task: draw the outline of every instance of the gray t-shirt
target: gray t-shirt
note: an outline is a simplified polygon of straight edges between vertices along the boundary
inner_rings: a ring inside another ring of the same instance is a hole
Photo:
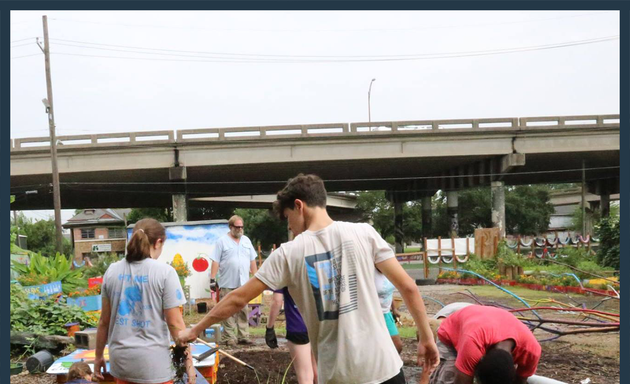
[[[110,361],[110,372],[114,377],[137,383],[161,383],[171,380],[174,376],[169,348],[170,342],[170,334],[164,315],[164,310],[180,306],[186,302],[176,271],[169,265],[150,258],[131,263],[124,260],[112,264],[104,275],[101,294],[108,299],[111,305],[111,316],[108,335],[108,341]]]

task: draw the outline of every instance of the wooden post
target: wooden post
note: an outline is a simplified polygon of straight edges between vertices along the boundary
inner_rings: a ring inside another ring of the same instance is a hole
[[[536,245],[535,236],[534,237],[532,240],[531,244],[532,244],[531,246],[531,250],[530,250],[532,257],[536,257],[535,250]]]
[[[441,252],[441,236],[438,236],[438,245],[437,249],[438,255],[438,277],[441,273],[441,267],[442,263]]]
[[[452,252],[453,258],[452,262],[453,264],[453,268],[455,269],[457,268],[457,264],[455,248],[455,239],[452,233],[451,238]]]
[[[520,255],[521,239],[520,235],[517,235],[517,254]]]
[[[466,237],[466,256],[469,257],[470,255],[470,238],[468,237]]]
[[[258,248],[257,246],[258,252],[258,259],[259,261],[258,268],[260,268],[262,264],[262,257],[261,248],[261,244],[262,243],[258,242]]]
[[[424,278],[427,279],[429,275],[428,256],[427,243],[427,239],[425,236],[423,240],[424,249],[423,258],[424,274]]]

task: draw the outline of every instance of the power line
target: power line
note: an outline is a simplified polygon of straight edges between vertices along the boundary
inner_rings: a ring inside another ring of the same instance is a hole
[[[11,48],[15,48],[27,46],[36,46],[33,43],[35,42],[30,42],[28,43],[24,43],[16,45],[11,45],[10,49]]]
[[[24,41],[32,39],[36,39],[37,37],[33,36],[35,37],[30,37],[17,40],[11,41],[11,44],[18,42]]]
[[[22,55],[24,56],[11,57],[12,60],[15,59],[25,58],[34,56],[38,56],[42,54],[40,53],[34,53],[36,54]]]
[[[171,195],[175,192],[170,191],[156,190],[122,189],[118,188],[114,190],[105,190],[109,192],[136,193],[141,193],[159,195]],[[66,187],[79,191],[88,192],[104,192],[103,189],[90,188],[89,186],[85,187],[80,185],[67,185]],[[242,195],[244,191],[220,191],[220,193],[214,193],[213,196],[222,196],[231,195],[235,196]],[[435,191],[436,187],[430,188],[420,188],[404,189],[405,192],[426,192]],[[211,197],[207,191],[187,191],[188,196],[194,196]],[[356,179],[325,179],[324,182],[329,183],[349,181],[356,181]],[[16,201],[20,198],[26,198],[27,195],[15,189],[10,192],[16,195]],[[561,184],[569,184],[581,182],[581,178],[564,180]],[[161,184],[175,186],[181,184],[181,182],[163,182]],[[383,179],[375,178],[377,179],[363,179],[363,181],[382,181]],[[283,186],[286,182],[286,180],[272,182]],[[607,178],[603,177],[601,178],[592,178],[588,181],[595,181]],[[489,185],[479,185],[474,187],[469,187],[463,188],[489,187]],[[48,184],[40,184],[41,188],[51,186]],[[533,185],[539,185],[553,184],[555,183],[541,183]],[[437,190],[442,190],[438,186]],[[254,184],[259,182],[250,182]],[[36,187],[33,184],[31,188]],[[51,195],[51,191],[47,193]],[[533,184],[523,184],[526,185],[531,185]],[[192,184],[190,181],[188,184]],[[213,184],[221,183],[219,182]]]
[[[528,175],[547,174],[571,172],[581,172],[583,168],[577,168],[573,169],[564,169],[533,171],[512,172],[502,173],[482,173],[459,175],[420,176],[406,177],[380,178],[365,178],[337,179],[323,180],[326,182],[351,182],[374,181],[396,181],[419,180],[444,179],[453,179],[475,177],[506,176],[515,175]],[[211,181],[205,182],[201,181],[197,182],[192,181],[172,182],[163,182],[159,181],[153,182],[61,182],[62,185],[176,185],[180,184],[197,185],[215,185],[254,184],[271,184],[286,183],[286,180],[262,180],[258,181]],[[606,166],[604,167],[596,167],[584,168],[588,171],[601,170],[619,169],[619,166]]]
[[[283,64],[308,63],[334,63],[357,62],[386,62],[427,60],[482,56],[505,54],[553,49],[597,43],[619,39],[619,35],[607,37],[555,44],[484,51],[456,52],[441,54],[432,54],[414,57],[400,57],[357,59],[326,59],[306,60],[294,58],[295,59],[269,59],[252,57],[248,58],[207,58],[200,56],[200,60],[135,57],[122,56],[100,55],[79,54],[67,52],[56,52],[52,54],[85,57],[90,57],[116,59],[153,61],[188,62],[234,63],[260,63]],[[131,53],[150,54],[147,52],[138,52],[126,51]],[[180,57],[185,55],[175,55]]]
[[[453,29],[470,28],[505,25],[532,23],[590,16],[609,15],[613,13],[607,12],[590,12],[574,15],[562,16],[531,20],[522,20],[493,23],[469,24],[461,24],[443,25],[412,28],[369,28],[347,29],[307,29],[303,28],[297,29],[271,29],[249,28],[211,28],[191,26],[174,26],[126,23],[116,23],[82,20],[59,18],[51,18],[51,20],[90,24],[101,25],[107,25],[129,27],[152,28],[178,29],[201,30],[207,31],[246,32],[409,32],[422,31],[436,29]]]
[[[276,54],[242,53],[206,51],[192,51],[109,44],[95,43],[82,41],[58,39],[54,41],[64,41],[55,45],[76,47],[90,49],[134,53],[148,55],[157,55],[183,57],[205,58],[221,61],[230,60],[264,62],[263,60],[273,60],[277,61],[286,60],[310,62],[329,61],[378,61],[413,60],[489,55],[559,48],[571,46],[590,44],[619,39],[619,35],[615,35],[589,39],[542,45],[486,50],[434,53],[426,53],[383,55],[298,55]],[[99,56],[97,57],[127,58],[131,57],[111,56]],[[158,52],[144,52],[138,50],[153,51]],[[70,53],[60,52],[59,54],[72,54]]]

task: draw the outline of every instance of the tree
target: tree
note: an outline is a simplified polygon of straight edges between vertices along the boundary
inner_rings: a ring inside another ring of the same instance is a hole
[[[18,220],[20,232],[27,236],[28,250],[35,252],[39,252],[45,256],[54,256],[56,253],[56,240],[55,223],[53,219],[43,220],[32,222],[21,215],[23,221]],[[64,238],[63,241],[63,254],[68,255],[72,255],[72,245],[68,239]]]
[[[226,207],[214,207],[188,207],[188,219],[191,221],[207,220],[224,219],[228,220],[234,211],[234,207],[224,206]],[[132,208],[127,218],[128,223],[134,223],[144,218],[153,218],[160,222],[173,222],[174,220],[172,208]]]
[[[173,222],[172,208],[133,208],[127,216],[127,220],[129,224],[135,223],[140,220],[144,218],[151,218],[155,219],[160,222]]]
[[[234,213],[243,218],[244,224],[244,233],[251,239],[253,244],[260,243],[263,250],[271,249],[273,244],[278,246],[288,240],[288,231],[287,222],[281,221],[269,210],[261,209],[236,209]]]
[[[371,221],[372,225],[382,237],[393,243],[392,238],[395,232],[394,219],[394,205],[386,198],[385,191],[363,191],[357,193],[357,209],[362,213],[364,221]],[[414,241],[420,241],[422,237],[422,206],[420,201],[413,201],[403,204],[403,228],[404,236],[403,240],[408,243]]]
[[[547,231],[551,216],[555,210],[553,205],[550,201],[549,190],[545,185],[539,186],[517,186],[508,189],[506,193],[506,233],[526,235],[535,235]]]
[[[548,229],[549,220],[555,209],[549,200],[549,193],[547,186],[526,186],[506,187],[505,194],[505,220],[506,232],[512,234],[532,235],[544,232]],[[458,200],[458,206],[459,236],[473,235],[475,228],[487,228],[492,227],[492,199],[490,187],[479,187],[459,191]],[[450,225],[447,215],[446,198],[445,194],[440,191],[434,196],[433,225],[434,236],[448,236]]]

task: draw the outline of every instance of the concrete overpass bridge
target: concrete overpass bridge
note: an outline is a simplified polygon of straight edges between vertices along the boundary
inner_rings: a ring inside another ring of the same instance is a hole
[[[287,179],[299,173],[316,173],[326,180],[328,191],[388,190],[390,199],[399,207],[402,202],[430,197],[438,190],[446,191],[452,206],[456,207],[456,190],[493,183],[499,201],[503,185],[575,182],[581,181],[583,164],[591,191],[599,195],[619,192],[619,115],[540,117],[404,121],[228,128],[215,128],[68,136],[58,136],[58,162],[60,174],[62,208],[135,207],[160,207],[210,204],[194,198],[244,195],[273,194],[283,186]],[[52,197],[49,137],[13,139],[11,145],[11,193],[17,195],[11,209],[49,209],[53,207]]]

